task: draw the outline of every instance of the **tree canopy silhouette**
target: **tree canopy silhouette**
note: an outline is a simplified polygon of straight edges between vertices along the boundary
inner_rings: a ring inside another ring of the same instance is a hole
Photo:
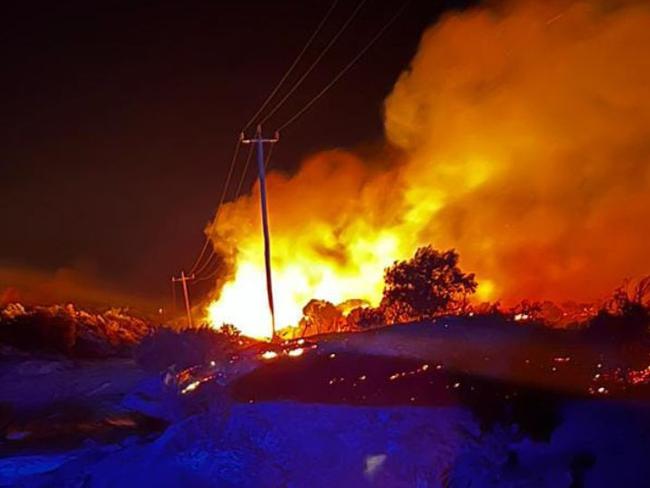
[[[442,314],[457,313],[467,305],[467,297],[476,291],[477,283],[473,274],[464,274],[458,265],[459,255],[455,250],[439,251],[430,246],[418,248],[413,258],[405,261],[396,262],[390,267],[386,269],[384,278],[385,284],[381,306],[388,323],[404,322],[428,319]]]

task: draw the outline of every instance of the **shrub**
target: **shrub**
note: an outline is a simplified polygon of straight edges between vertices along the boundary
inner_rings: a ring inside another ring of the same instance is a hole
[[[524,300],[509,310],[509,314],[515,321],[528,322],[538,322],[542,320],[542,310],[543,308],[542,303],[534,301]]]
[[[650,277],[646,277],[635,283],[628,281],[614,291],[611,299],[607,301],[595,317],[591,319],[589,323],[588,334],[599,340],[621,342],[638,342],[648,339],[648,328],[650,324],[650,311],[648,307],[650,299]]]
[[[364,307],[358,307],[351,311],[346,318],[347,324],[347,328],[350,330],[365,330],[382,326],[386,323],[383,311],[381,308]]]
[[[67,354],[72,354],[76,341],[76,324],[72,317],[61,313],[51,314],[43,310],[38,310],[31,313],[18,314],[9,319],[3,319],[0,325],[0,342],[20,349]]]
[[[143,339],[134,349],[134,357],[139,365],[149,371],[160,371],[175,364],[177,369],[181,369],[215,360],[222,360],[229,357],[240,347],[239,335],[229,327],[222,330],[216,330],[206,326],[197,328],[185,329],[178,331],[163,327],[156,330],[151,334]]]

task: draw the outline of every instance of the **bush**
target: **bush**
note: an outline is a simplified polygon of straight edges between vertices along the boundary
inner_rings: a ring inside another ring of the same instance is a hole
[[[346,318],[347,324],[347,328],[350,330],[366,330],[383,326],[386,324],[383,310],[381,308],[363,307],[358,307],[351,311]]]
[[[393,323],[423,320],[446,314],[462,313],[467,306],[467,296],[476,292],[477,284],[473,274],[464,274],[458,266],[459,254],[454,250],[439,252],[429,245],[418,249],[412,259],[395,263],[385,271],[383,297],[380,305],[387,323]]]
[[[543,315],[542,309],[543,309],[542,303],[534,301],[524,300],[509,310],[509,314],[515,321],[526,322],[538,322],[542,321]]]
[[[59,353],[68,355],[72,354],[76,343],[76,323],[70,316],[63,314],[49,314],[41,309],[32,313],[16,315],[9,320],[3,319],[0,325],[0,342],[24,350]]]
[[[161,371],[173,365],[178,369],[182,369],[192,366],[206,363],[210,361],[218,361],[230,357],[240,346],[239,334],[234,327],[225,327],[220,330],[216,330],[206,326],[178,331],[167,328],[159,328],[140,342],[134,349],[134,357],[138,364],[146,370],[155,371]]]
[[[77,357],[94,358],[114,356],[129,356],[131,347],[151,331],[151,326],[144,320],[134,317],[119,309],[111,309],[102,313],[91,313],[77,309],[72,305],[64,305],[25,307],[19,304],[10,304],[0,311],[0,342],[18,348],[31,351],[54,352]]]
[[[333,304],[325,300],[311,299],[303,309],[303,317],[300,322],[299,327],[301,332],[300,336],[308,335],[328,333],[341,331],[345,324],[345,319],[342,312]]]
[[[614,292],[611,299],[605,304],[605,309],[613,314],[628,317],[634,317],[647,318],[649,314],[650,300],[650,276],[646,276],[635,283],[627,280],[618,288]]]

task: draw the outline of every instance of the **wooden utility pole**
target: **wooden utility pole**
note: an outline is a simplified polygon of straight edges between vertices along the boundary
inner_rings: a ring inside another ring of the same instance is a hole
[[[176,286],[174,281],[172,277],[171,283],[172,301],[172,305],[171,310],[172,308],[172,313],[175,317],[177,311],[176,304]]]
[[[250,139],[244,139],[242,134],[242,144],[256,144],[257,151],[258,177],[260,185],[260,200],[264,241],[264,249],[267,291],[268,304],[271,316],[272,333],[271,338],[272,341],[276,339],[276,330],[274,306],[272,279],[271,260],[270,234],[268,220],[267,197],[266,192],[265,169],[264,146],[265,143],[273,144],[279,141],[279,135],[276,131],[275,137],[270,139],[266,139],[262,137],[262,128],[258,125],[255,137]]]
[[[186,310],[188,322],[189,327],[193,327],[191,312],[190,302],[188,289],[187,282],[195,279],[195,275],[187,276],[185,275],[184,271],[181,271],[181,275],[179,278],[171,277],[172,283],[181,282],[183,290]]]

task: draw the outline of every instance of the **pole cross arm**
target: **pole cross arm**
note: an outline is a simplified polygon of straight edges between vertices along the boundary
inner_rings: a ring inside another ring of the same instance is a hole
[[[191,274],[193,275],[178,277],[180,278],[172,277],[171,280],[173,282],[177,282],[190,281],[195,279],[195,274]]]
[[[276,133],[275,137],[273,138],[257,138],[243,139],[240,141],[244,144],[259,143],[257,142],[268,143],[276,143],[280,140],[279,137],[279,133]]]
[[[255,138],[245,138],[243,131],[240,136],[242,144],[263,143],[277,143],[280,139],[280,135],[279,131],[276,131],[273,138],[262,138],[262,130],[260,126],[258,126]]]

